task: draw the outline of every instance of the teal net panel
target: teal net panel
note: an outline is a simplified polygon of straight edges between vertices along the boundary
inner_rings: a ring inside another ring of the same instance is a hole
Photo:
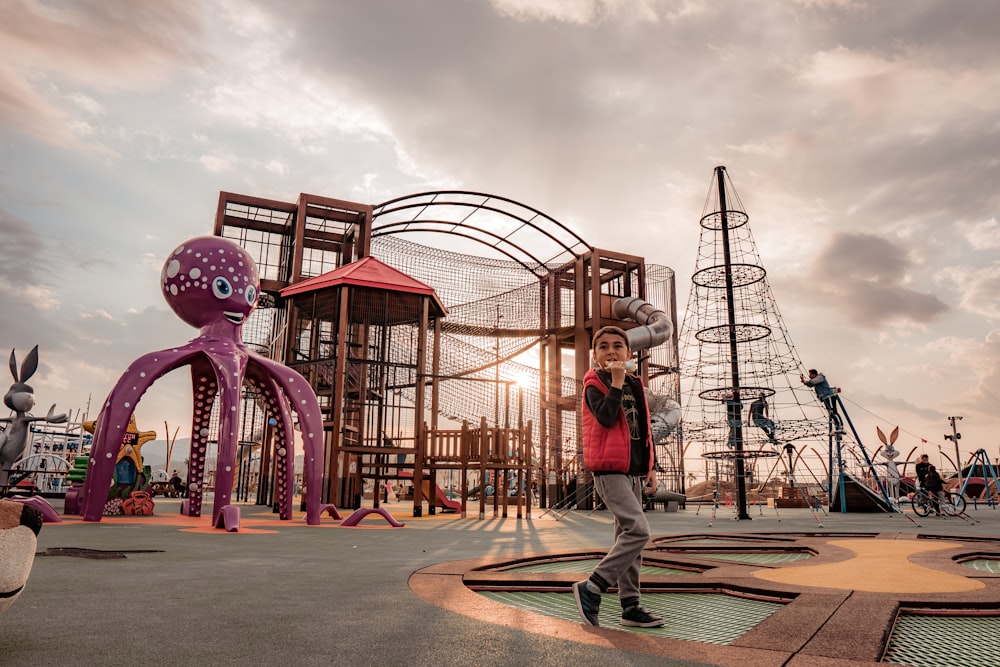
[[[811,554],[802,552],[754,553],[742,552],[744,553],[706,553],[698,555],[708,558],[754,564],[771,564],[792,562],[812,557]]]
[[[597,557],[592,559],[563,560],[540,563],[535,563],[503,569],[507,572],[533,572],[556,573],[569,573],[588,574],[593,571],[600,561]],[[692,571],[653,565],[643,564],[640,570],[640,575],[662,575],[691,574]]]
[[[993,574],[1000,574],[1000,560],[992,558],[979,558],[960,563],[963,564],[962,565],[976,570]]]
[[[655,544],[657,548],[664,549],[672,549],[690,546],[721,545],[728,546],[745,546],[755,548],[761,548],[763,543],[772,544],[776,541],[770,540],[763,540],[750,538],[730,537],[702,537],[700,538],[673,538],[656,540]]]
[[[650,612],[666,619],[665,626],[658,628],[629,628],[619,625],[621,610],[617,597],[612,595],[604,595],[599,616],[601,626],[631,632],[638,632],[652,636],[722,645],[730,644],[783,606],[781,603],[743,598],[720,593],[647,593],[642,594],[642,604]],[[479,591],[484,597],[525,611],[572,622],[581,622],[572,593],[510,592]]]
[[[936,616],[903,613],[899,617],[889,642],[883,663],[913,665],[917,667],[994,667],[1000,664],[1000,642],[996,641],[1000,633],[1000,617]]]

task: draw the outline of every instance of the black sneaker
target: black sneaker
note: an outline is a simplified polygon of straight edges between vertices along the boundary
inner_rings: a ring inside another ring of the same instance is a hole
[[[572,588],[577,607],[582,620],[587,624],[593,626],[599,626],[598,613],[601,600],[601,594],[591,592],[587,585],[588,581],[582,581],[573,584]]]
[[[624,626],[649,628],[662,626],[664,623],[664,619],[654,616],[638,604],[624,609],[621,617],[620,624]]]

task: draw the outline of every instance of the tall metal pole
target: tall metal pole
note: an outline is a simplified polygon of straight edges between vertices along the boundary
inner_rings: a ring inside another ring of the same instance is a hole
[[[962,435],[957,432],[956,421],[964,418],[961,416],[951,416],[947,418],[951,423],[952,432],[951,436],[945,434],[945,438],[953,441],[954,443],[956,455],[955,460],[957,471],[957,476],[959,488],[961,488],[962,482],[962,463],[961,461],[958,442]]]
[[[500,428],[499,412],[500,398],[500,344],[499,346],[500,331],[499,324],[502,317],[501,312],[501,305],[498,301],[496,305],[495,344],[495,401],[494,422],[496,430]]]
[[[737,520],[751,520],[747,507],[747,499],[745,477],[745,465],[743,453],[742,404],[740,393],[740,379],[733,282],[725,184],[724,180],[725,166],[717,166],[715,170],[717,177],[720,207],[720,215],[725,273],[725,281],[732,387],[733,412],[730,416],[727,405],[727,417],[731,422],[730,426],[733,430],[737,496]]]

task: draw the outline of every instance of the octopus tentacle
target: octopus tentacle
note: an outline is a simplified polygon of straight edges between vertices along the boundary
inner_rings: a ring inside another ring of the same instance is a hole
[[[295,412],[300,426],[304,452],[304,482],[306,489],[306,524],[315,525],[320,523],[321,503],[321,485],[323,462],[323,426],[321,410],[314,392],[304,377],[294,370],[256,353],[247,349],[251,366],[257,365],[279,386]]]
[[[291,520],[293,510],[294,480],[294,439],[291,421],[285,417],[290,414],[288,401],[273,377],[266,373],[260,365],[251,362],[248,367],[247,378],[248,383],[260,392],[266,407],[267,414],[274,419],[276,426],[274,433],[274,446],[276,475],[274,491],[275,502],[278,506],[279,518],[283,520]]]
[[[188,468],[188,503],[182,503],[182,513],[195,517],[201,516],[202,502],[204,488],[205,468],[212,410],[218,390],[218,384],[213,366],[203,357],[198,357],[191,365],[192,386],[194,402]]]
[[[237,456],[241,391],[247,363],[247,349],[240,343],[230,340],[203,337],[201,345],[209,362],[214,370],[218,388],[216,399],[219,403],[219,429],[217,434],[218,450],[212,518],[213,525],[217,525],[223,508],[231,503]]]
[[[103,514],[108,490],[112,479],[116,457],[130,419],[139,400],[152,383],[167,373],[185,364],[202,353],[195,340],[182,347],[162,350],[142,355],[124,372],[108,396],[100,413],[92,446],[88,470],[85,480],[81,512],[85,521],[100,521]]]

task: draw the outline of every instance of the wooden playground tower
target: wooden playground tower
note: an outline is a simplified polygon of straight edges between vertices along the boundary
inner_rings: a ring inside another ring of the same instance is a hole
[[[519,259],[520,246],[502,252],[537,273],[531,297],[538,300],[533,324],[501,328],[499,304],[493,326],[481,326],[472,334],[496,338],[496,379],[473,376],[483,368],[444,368],[442,360],[449,327],[448,311],[435,289],[397,269],[392,257],[372,257],[372,238],[411,231],[406,224],[385,222],[393,212],[419,207],[405,198],[376,206],[305,194],[289,202],[221,192],[213,233],[239,242],[258,263],[264,300],[254,316],[269,321],[259,340],[244,341],[304,374],[316,393],[324,416],[324,477],[321,489],[304,489],[304,493],[321,493],[323,502],[346,508],[358,508],[368,488],[377,507],[388,484],[412,488],[413,516],[420,516],[426,500],[432,515],[439,506],[468,516],[470,500],[477,501],[479,519],[492,504],[494,517],[514,506],[517,517],[530,514],[534,487],[543,506],[562,500],[566,492],[556,478],[557,471],[580,475],[579,456],[567,456],[562,443],[569,441],[575,455],[579,450],[580,386],[590,361],[591,332],[610,323],[631,329],[637,322],[615,318],[611,306],[622,297],[647,298],[646,263],[639,257],[591,248],[562,226],[558,262]],[[537,398],[526,399],[524,388],[500,377],[502,337],[526,337],[537,341]],[[666,355],[640,354],[640,372],[646,381],[667,382],[674,397],[678,394],[675,333]],[[458,414],[444,406],[447,389],[459,386],[478,392],[484,384],[493,386],[496,408],[478,407],[480,414]],[[258,504],[272,504],[269,468],[273,459],[270,429],[263,424]],[[683,489],[683,459],[671,449],[659,458],[673,487]],[[675,318],[672,271],[668,290],[653,297]],[[453,500],[439,487],[457,472],[460,485]],[[452,196],[447,205],[460,207],[470,193],[437,193]],[[565,354],[572,353],[572,378],[567,379]],[[479,489],[470,488],[469,473],[478,473]],[[497,492],[489,499],[484,492],[488,480]]]

